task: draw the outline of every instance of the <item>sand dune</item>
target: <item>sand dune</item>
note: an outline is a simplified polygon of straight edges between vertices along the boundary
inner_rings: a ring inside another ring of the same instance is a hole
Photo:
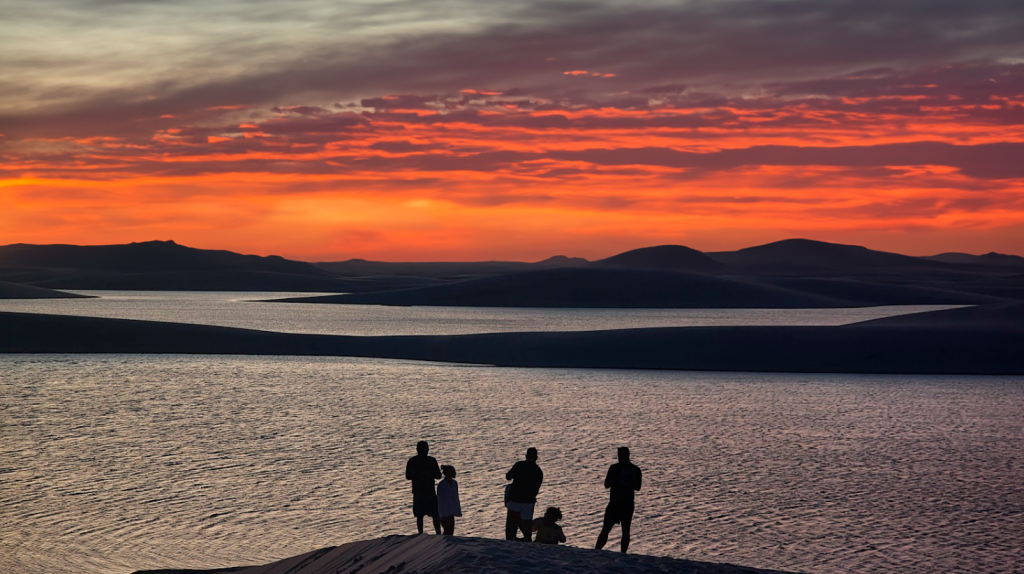
[[[0,281],[0,299],[31,299],[54,298],[85,298],[89,296],[62,292],[46,288]]]
[[[858,306],[847,301],[744,280],[699,274],[666,271],[587,268],[573,268],[538,271],[484,278],[400,291],[292,299],[286,301],[323,303],[397,305],[508,307],[610,308],[824,308]]]
[[[1001,302],[999,297],[932,288],[830,279],[752,279],[670,271],[628,269],[574,268],[549,270],[490,277],[397,291],[291,299],[283,300],[292,302],[416,306],[540,307],[585,308],[825,308],[917,304],[980,304]]]
[[[958,304],[970,305],[991,304],[1005,302],[1004,298],[994,295],[962,291],[956,286],[952,287],[892,284],[850,279],[826,278],[765,278],[757,281],[764,284],[849,302],[851,306]]]
[[[693,327],[571,332],[477,334],[473,335],[359,337],[288,334],[198,325],[0,312],[0,352],[49,353],[141,353],[313,355],[370,357],[525,367],[661,369],[725,371],[938,374],[1024,374],[1024,303],[1008,304],[933,312],[835,327]]]
[[[977,306],[922,313],[915,313],[870,320],[846,325],[845,328],[856,329],[895,328],[949,329],[988,331],[1003,331],[1008,334],[1024,332],[1024,303],[1006,303],[994,305]]]
[[[699,574],[783,574],[778,572],[738,566],[641,555],[625,555],[615,552],[477,538],[420,535],[416,536],[392,536],[323,549],[265,565],[201,571],[191,570],[173,570],[139,571],[134,574],[182,574],[204,572],[211,574],[388,574],[396,573],[444,574],[515,573],[525,574],[560,573],[607,573],[656,574],[678,573]]]

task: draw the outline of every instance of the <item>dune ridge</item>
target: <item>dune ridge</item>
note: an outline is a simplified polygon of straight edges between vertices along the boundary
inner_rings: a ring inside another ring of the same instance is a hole
[[[187,324],[0,312],[0,353],[119,353],[349,356],[481,364],[514,367],[655,369],[722,371],[922,374],[1024,374],[1024,302],[902,316],[835,327],[682,327],[569,332],[500,333],[438,336],[388,336],[370,337],[292,334]]]
[[[608,268],[562,268],[481,278],[401,290],[283,299],[278,302],[420,306],[607,308],[830,308],[917,304],[979,304],[1001,302],[999,297],[927,287],[883,284],[841,279],[787,279],[747,278],[663,270]]]
[[[391,574],[399,572],[425,574],[474,574],[515,572],[526,574],[587,572],[596,574],[628,572],[638,574],[686,573],[691,574],[785,574],[781,572],[739,566],[642,555],[626,555],[616,552],[478,538],[421,535],[417,536],[391,536],[321,549],[265,565],[204,570],[158,570],[138,571],[133,574],[228,574]]]
[[[0,281],[0,299],[33,299],[56,298],[90,298],[91,296],[63,292],[43,287]]]

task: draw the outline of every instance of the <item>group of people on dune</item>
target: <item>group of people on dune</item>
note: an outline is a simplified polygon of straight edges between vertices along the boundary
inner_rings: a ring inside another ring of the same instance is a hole
[[[531,541],[546,544],[557,544],[566,542],[565,534],[558,523],[562,518],[561,509],[549,506],[542,517],[534,518],[534,510],[544,475],[537,462],[538,450],[532,447],[526,450],[525,460],[517,461],[506,474],[505,505],[507,512],[505,530],[505,539]],[[462,512],[455,467],[450,465],[439,466],[435,458],[428,455],[430,447],[425,440],[417,443],[417,455],[410,458],[406,467],[406,479],[411,481],[413,494],[413,513],[416,518],[418,533],[423,533],[425,516],[432,517],[435,534],[454,535],[455,517],[462,516]],[[618,523],[622,528],[621,551],[626,552],[630,542],[630,529],[635,506],[635,493],[642,488],[642,470],[630,461],[629,447],[618,447],[618,462],[609,467],[604,483],[611,496],[604,515],[603,526],[596,543],[597,550],[603,548],[613,527]],[[523,538],[516,538],[520,531]]]

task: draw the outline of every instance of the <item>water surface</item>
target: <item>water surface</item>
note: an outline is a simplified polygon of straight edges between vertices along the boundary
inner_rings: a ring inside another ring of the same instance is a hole
[[[838,309],[574,309],[528,308],[414,307],[257,302],[265,299],[310,296],[306,293],[95,291],[73,291],[100,297],[93,299],[0,300],[0,311],[60,314],[201,324],[300,333],[352,335],[436,335],[499,332],[568,331],[680,326],[787,325],[839,325],[901,314],[952,308],[958,306],[893,306]]]
[[[561,506],[570,544],[592,547],[607,498],[601,483],[618,445],[629,445],[646,476],[634,524],[634,552],[807,572],[995,573],[1019,571],[1024,543],[1024,378],[807,375],[492,368],[348,358],[88,355],[0,355],[0,573],[122,572],[145,568],[205,568],[264,562],[354,540],[414,531],[409,488],[401,472],[418,439],[431,440],[433,456],[458,468],[465,514],[456,533],[500,538],[503,532],[502,475],[530,446],[537,446],[546,476],[539,504]]]

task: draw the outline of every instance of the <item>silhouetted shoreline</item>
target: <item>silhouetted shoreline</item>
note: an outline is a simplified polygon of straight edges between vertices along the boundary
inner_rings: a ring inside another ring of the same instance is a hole
[[[112,353],[286,355],[345,356],[481,364],[514,367],[652,369],[718,371],[925,374],[1024,374],[1024,303],[1010,303],[899,316],[842,326],[718,327],[682,327],[569,332],[502,333],[440,336],[386,336],[374,337],[291,334],[202,325],[1,312],[0,353]]]

